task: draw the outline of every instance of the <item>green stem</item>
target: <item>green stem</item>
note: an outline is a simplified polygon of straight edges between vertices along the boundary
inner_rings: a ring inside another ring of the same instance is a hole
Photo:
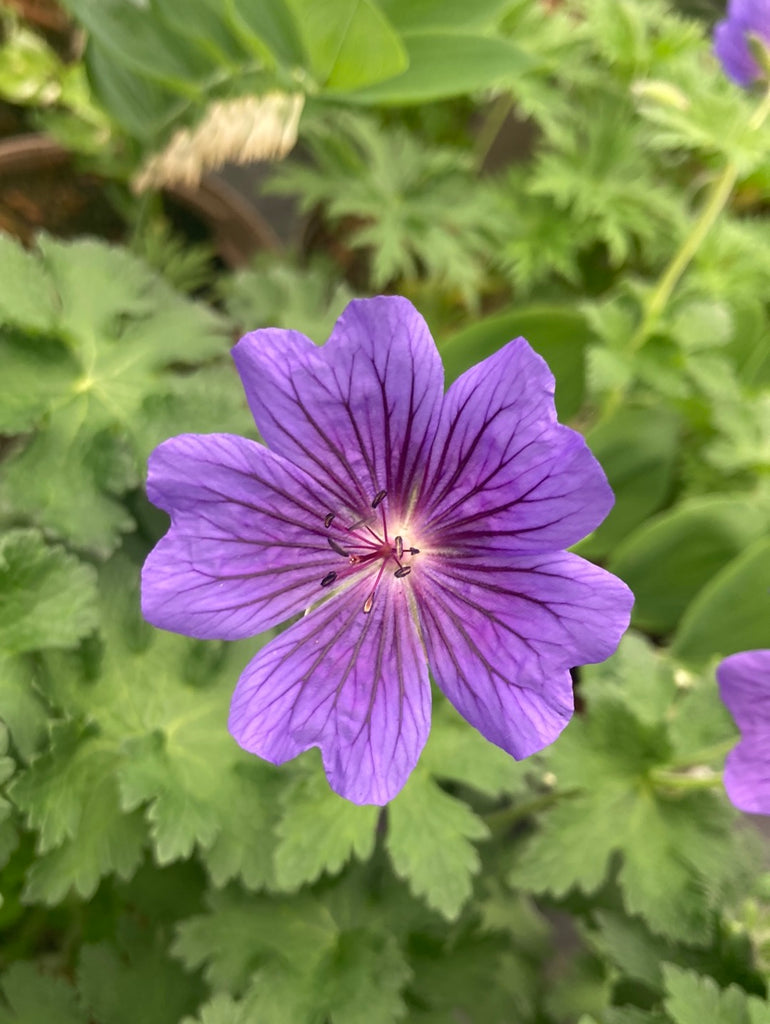
[[[672,772],[662,768],[653,768],[649,773],[649,777],[654,786],[669,789],[692,791],[708,789],[721,788],[723,784],[722,773],[710,772],[705,775],[695,775],[678,772]]]
[[[643,346],[658,318],[665,308],[675,288],[728,201],[738,176],[738,167],[730,161],[713,184],[710,196],[704,205],[690,232],[685,239],[649,297],[641,324],[633,336],[629,344],[629,351],[634,352]]]
[[[570,790],[553,790],[525,802],[516,804],[484,815],[484,821],[492,831],[501,831],[541,810],[545,809],[563,798],[570,798],[578,792],[577,788]]]
[[[513,97],[507,93],[497,97],[493,103],[488,115],[482,125],[476,140],[476,167],[481,170],[492,147],[500,132],[505,121],[513,106]]]
[[[729,161],[713,184],[709,196],[686,237],[668,265],[647,300],[640,324],[629,341],[627,351],[634,354],[644,346],[679,282],[708,234],[729,200],[739,175],[739,169],[735,161]],[[770,113],[770,87],[749,121],[749,128],[754,131],[760,128]],[[604,418],[616,410],[624,396],[624,388],[619,388],[610,392],[604,410]]]
[[[700,749],[692,753],[671,760],[662,770],[669,770],[694,767],[700,765],[705,765],[716,760],[722,760],[738,741],[737,736]]]

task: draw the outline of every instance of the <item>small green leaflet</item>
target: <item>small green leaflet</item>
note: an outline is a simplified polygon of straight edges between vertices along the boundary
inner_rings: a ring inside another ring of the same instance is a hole
[[[673,1024],[770,1024],[770,1004],[754,996],[749,996],[734,984],[722,991],[711,978],[684,970],[672,964],[666,964],[663,968],[665,983],[668,994],[664,1006]]]
[[[97,625],[97,591],[95,571],[59,546],[48,545],[41,534],[34,530],[10,530],[0,538],[0,651],[16,654],[46,647],[71,647]]]

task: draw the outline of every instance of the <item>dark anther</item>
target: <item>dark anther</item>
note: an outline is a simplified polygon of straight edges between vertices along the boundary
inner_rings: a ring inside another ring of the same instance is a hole
[[[403,556],[403,540],[401,536],[395,536],[395,550],[396,558],[399,559]]]
[[[420,553],[420,549],[419,549],[415,547],[410,547],[409,549],[409,553],[413,555]]]
[[[366,519],[359,519],[346,527],[349,532],[357,529],[366,523]]]
[[[375,510],[387,495],[387,492],[384,490],[379,490],[372,501],[371,506]]]
[[[394,576],[397,578],[402,578],[408,575],[411,571],[411,566],[403,566],[395,571]]]
[[[327,587],[334,583],[337,577],[337,572],[331,571],[325,575],[321,581],[321,587]]]
[[[330,512],[325,515],[324,521],[324,526],[328,529],[331,525],[335,517],[335,513]]]
[[[327,537],[327,541],[332,550],[338,554],[344,557],[348,557],[348,552],[338,543],[331,537]]]

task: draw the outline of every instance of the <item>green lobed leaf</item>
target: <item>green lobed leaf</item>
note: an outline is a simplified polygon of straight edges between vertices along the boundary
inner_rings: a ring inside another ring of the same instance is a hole
[[[37,332],[47,332],[54,324],[56,307],[55,294],[47,275],[36,259],[7,234],[1,234],[0,239],[0,276],[4,283],[0,299],[0,326],[6,327],[10,324],[22,324]]]
[[[116,872],[126,878],[135,871],[148,830],[157,862],[163,864],[190,855],[197,846],[218,885],[237,875],[252,887],[273,884],[274,831],[282,773],[242,752],[226,732],[227,708],[238,673],[255,644],[204,644],[153,630],[138,618],[137,569],[119,560],[103,569],[101,599],[103,647],[46,656],[40,684],[47,699],[70,719],[53,729],[51,746],[14,783],[12,796],[39,835],[40,856],[29,874],[27,899],[55,901],[71,886],[89,896],[101,875]],[[91,724],[84,730],[77,721],[82,715]]]
[[[268,898],[243,894],[233,888],[209,895],[210,912],[179,923],[172,951],[188,969],[202,968],[204,976],[213,989],[227,991],[234,995],[241,995],[248,986],[252,974],[267,955],[300,965],[311,973],[333,948],[337,937],[335,922],[325,907],[308,895]]]
[[[526,789],[526,777],[531,771],[531,762],[517,761],[500,748],[486,740],[478,731],[470,727],[449,702],[438,692],[434,692],[430,735],[420,760],[421,767],[437,779],[459,783],[493,798],[515,795]]]
[[[507,936],[462,932],[448,935],[443,942],[417,942],[413,944],[411,960],[415,975],[410,990],[419,1005],[430,1008],[437,1014],[436,1021],[462,1020],[478,1024],[527,1024],[535,1019],[538,994],[537,966],[518,952],[513,952]]]
[[[26,518],[84,548],[105,556],[117,545],[120,534],[132,528],[132,519],[115,497],[138,483],[143,427],[142,410],[149,397],[167,394],[177,382],[179,365],[200,362],[222,353],[227,345],[223,322],[217,315],[177,295],[139,261],[124,251],[95,242],[62,243],[43,237],[38,240],[37,267],[45,271],[56,301],[56,315],[44,339],[38,337],[33,324],[17,323],[14,331],[0,334],[0,357],[8,368],[6,389],[17,392],[6,407],[11,429],[35,430],[3,460],[3,501],[8,513]]]
[[[602,1024],[669,1024],[668,1019],[662,1013],[640,1009],[632,1005],[621,1007],[610,1007],[602,1018]]]
[[[428,905],[450,920],[456,918],[471,893],[473,876],[479,872],[480,860],[472,841],[487,838],[489,834],[487,827],[468,805],[443,791],[433,780],[422,765],[418,765],[404,788],[389,805],[386,847],[397,875],[406,880],[414,894],[425,899]]]
[[[667,1013],[674,1024],[702,1024],[707,1021],[711,1024],[768,1024],[770,1020],[770,1004],[748,995],[734,984],[723,990],[708,976],[699,976],[696,972],[684,970],[673,964],[663,964],[663,972],[668,995],[664,1003]]]
[[[330,1019],[333,1024],[390,1024],[404,1015],[401,991],[410,971],[393,936],[368,928],[345,927],[335,919],[329,908],[310,895],[267,899],[230,891],[210,897],[211,912],[180,923],[173,951],[189,968],[202,967],[211,987],[242,998],[252,1015],[247,1019],[312,1024],[319,1019]]]
[[[97,620],[96,572],[60,547],[47,545],[39,532],[32,530],[11,530],[0,538],[0,650],[13,655],[45,647],[70,647],[95,627]]]
[[[609,698],[625,705],[638,720],[646,725],[655,726],[669,717],[671,707],[677,692],[674,676],[674,666],[647,638],[631,631],[623,637],[614,655],[602,663],[581,667],[581,695],[589,702]]]
[[[136,462],[121,437],[105,432],[89,435],[75,407],[55,411],[41,423],[40,432],[33,436],[27,445],[2,465],[5,514],[19,514],[46,530],[64,537],[77,546],[103,558],[119,544],[121,535],[133,529],[134,523],[127,509],[109,490],[119,493],[136,486],[139,482]],[[109,478],[102,474],[102,468],[109,469]]]
[[[0,1024],[88,1024],[88,1015],[80,1006],[75,990],[65,979],[43,974],[34,963],[18,962],[11,965],[0,978],[0,984],[5,1002],[5,1006],[0,1006]]]
[[[743,869],[727,806],[714,793],[670,790],[656,780],[655,770],[668,764],[674,750],[664,722],[671,712],[667,707],[655,723],[650,712],[659,698],[648,705],[644,722],[613,692],[599,698],[601,686],[596,680],[586,716],[574,720],[550,751],[548,764],[566,794],[544,816],[542,828],[525,843],[511,874],[511,882],[528,890],[562,896],[574,887],[590,895],[606,881],[614,853],[622,853],[618,878],[627,911],[644,917],[652,931],[699,946],[709,940],[713,908]],[[692,714],[683,702],[679,714]],[[633,677],[626,679],[627,685],[634,685]],[[641,676],[635,685],[645,685]],[[661,683],[651,680],[656,690]]]
[[[275,850],[277,843],[276,829],[281,815],[281,795],[286,783],[283,777],[261,761],[252,758],[250,763],[236,763],[232,775],[227,778],[227,813],[219,816],[217,835],[202,855],[213,885],[220,887],[232,880],[238,880],[249,890],[281,888],[276,879]]]
[[[24,898],[27,902],[58,903],[72,888],[84,899],[92,896],[104,874],[115,873],[124,879],[131,876],[139,864],[146,839],[146,828],[139,814],[125,815],[120,806],[115,776],[116,759],[113,751],[96,736],[71,723],[54,727],[49,750],[33,760],[28,770],[15,778],[9,790],[12,799],[26,817],[28,825],[38,831],[38,855],[27,876]]]
[[[198,1014],[195,1018],[185,1017],[181,1024],[250,1024],[250,1012],[248,1006],[244,1003],[235,1001],[228,994],[220,993],[212,997],[205,1005],[201,1007]]]
[[[324,872],[336,875],[353,855],[364,861],[372,855],[380,810],[373,806],[355,806],[332,791],[318,765],[314,765],[316,770],[300,775],[285,789],[282,799],[282,816],[276,830],[277,840],[274,856],[276,883],[282,891],[294,891],[304,884],[313,882]]]
[[[339,280],[337,270],[330,264],[317,259],[308,266],[300,268],[271,254],[257,256],[250,266],[220,280],[218,290],[223,297],[228,312],[242,333],[262,327],[278,327],[299,331],[319,344],[329,337],[337,319],[353,295],[347,284]]]
[[[405,1008],[400,991],[410,974],[410,969],[392,936],[374,935],[360,930],[341,934],[333,952],[314,974],[284,962],[275,963],[257,972],[245,1001],[256,1020],[271,1021],[291,1020],[293,1024],[315,1024],[321,1014],[333,1024],[392,1024],[402,1018]]]
[[[10,657],[0,654],[0,718],[8,728],[16,751],[27,762],[40,748],[45,737],[48,720],[47,712],[36,684],[36,675],[33,660],[24,656]]]
[[[591,946],[622,971],[624,976],[643,983],[654,991],[663,991],[662,959],[672,952],[673,947],[659,936],[653,936],[639,919],[634,919],[613,911],[599,910],[592,915],[596,930],[589,933],[588,940]]]
[[[200,996],[200,984],[169,957],[160,934],[156,936],[146,934],[137,927],[122,927],[117,947],[104,943],[82,946],[77,973],[78,987],[93,1019],[102,1024],[135,1024],[140,1020],[145,1024],[173,1024],[194,1008]]]
[[[713,909],[719,900],[720,881],[725,874],[731,874],[735,842],[731,831],[732,817],[722,803],[712,793],[694,793],[680,800],[640,796],[633,809],[633,816],[624,838],[624,861],[619,878],[628,912],[643,916],[653,931],[697,945],[708,943],[713,920]]]

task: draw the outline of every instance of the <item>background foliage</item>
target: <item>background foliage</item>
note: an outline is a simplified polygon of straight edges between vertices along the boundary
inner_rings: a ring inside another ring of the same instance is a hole
[[[689,5],[699,22],[656,0],[479,0],[475,3],[354,0],[187,2],[183,20],[172,0],[66,0],[87,40],[83,57],[68,62],[27,26],[6,14],[0,93],[33,125],[57,133],[103,181],[129,225],[126,246],[40,234],[31,248],[0,234],[0,786],[1,880],[0,1024],[560,1024],[762,1024],[770,1021],[770,876],[762,840],[726,803],[718,773],[736,733],[717,696],[712,667],[721,655],[770,643],[770,322],[770,127],[756,117],[762,99],[727,82],[709,50],[709,4]],[[161,438],[188,430],[255,434],[227,349],[240,332],[263,325],[291,326],[323,341],[348,297],[385,290],[409,295],[429,319],[450,379],[523,333],[555,370],[560,417],[586,433],[617,494],[613,513],[577,550],[623,577],[637,594],[632,629],[612,660],[574,673],[581,712],[553,747],[519,765],[473,732],[436,693],[432,737],[406,789],[385,809],[352,806],[329,791],[315,751],[277,770],[239,751],[225,730],[228,701],[240,669],[269,635],[234,644],[204,643],[154,630],[138,616],[137,569],[166,524],[142,495],[144,460]],[[292,197],[303,233],[235,274],[214,269],[209,250],[184,244],[158,216],[157,195],[131,196],[129,177],[179,126],[200,123],[213,102],[277,89],[300,92],[306,100],[297,152],[273,168],[263,194]],[[709,208],[714,222],[691,246]]]

